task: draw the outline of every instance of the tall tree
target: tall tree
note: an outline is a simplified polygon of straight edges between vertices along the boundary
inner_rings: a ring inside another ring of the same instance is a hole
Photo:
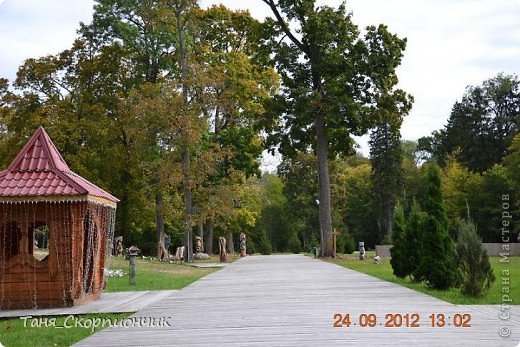
[[[262,0],[272,11],[275,19],[267,18],[264,23],[266,53],[273,53],[275,65],[282,78],[283,85],[282,92],[272,106],[272,122],[266,127],[270,135],[269,144],[279,143],[282,154],[290,155],[299,150],[306,151],[310,145],[315,151],[318,165],[319,205],[319,216],[323,256],[332,256],[332,219],[328,159],[340,153],[347,154],[352,152],[353,141],[349,135],[361,135],[374,126],[379,116],[375,110],[386,104],[393,104],[400,108],[406,108],[410,100],[403,91],[394,89],[397,82],[395,70],[400,63],[406,41],[390,33],[384,25],[368,27],[364,37],[360,39],[360,33],[343,4],[336,9],[326,6],[316,6],[315,0],[289,1]]]
[[[182,165],[184,208],[185,208],[184,221],[184,228],[185,238],[184,243],[186,250],[184,260],[187,262],[192,262],[192,195],[190,151],[191,141],[191,117],[197,116],[196,111],[192,105],[193,96],[191,92],[189,76],[190,68],[189,62],[190,48],[191,50],[189,32],[190,18],[189,14],[190,10],[196,6],[196,0],[174,0],[169,3],[173,11],[174,19],[174,25],[176,30],[177,58],[180,72],[179,79],[179,85],[182,91],[182,98],[184,105],[182,112],[183,127],[181,132],[182,144]]]
[[[120,100],[126,97],[132,88],[132,84],[127,77],[131,75],[132,68],[125,63],[123,50],[119,47],[111,46],[100,47],[91,36],[86,35],[76,40],[70,48],[58,54],[35,59],[29,59],[20,67],[14,87],[19,91],[10,97],[12,109],[11,117],[4,121],[9,131],[5,148],[9,152],[19,147],[27,134],[41,125],[45,126],[73,169],[77,172],[110,191],[121,199],[117,221],[117,229],[128,236],[142,225],[141,218],[145,218],[146,210],[138,207],[143,205],[142,182],[138,171],[138,165],[142,158],[136,151],[135,140],[141,136],[133,130],[137,129],[136,118],[119,112]],[[139,222],[130,224],[131,219]],[[110,162],[104,158],[114,158]]]
[[[454,153],[458,161],[467,167],[472,171],[482,173],[500,161],[505,156],[513,138],[520,130],[520,81],[516,75],[510,75],[498,74],[497,76],[485,81],[479,86],[469,86],[461,100],[456,102],[452,109],[446,128],[434,134],[428,138],[424,138],[420,141],[424,150],[429,151],[442,165],[449,154]]]
[[[211,7],[205,10],[195,9],[192,13],[197,25],[193,57],[200,71],[204,73],[204,81],[197,92],[197,97],[203,106],[202,111],[211,125],[209,130],[210,136],[224,154],[217,164],[218,170],[203,183],[207,196],[200,195],[199,198],[210,200],[214,198],[210,195],[223,190],[217,186],[226,186],[230,188],[240,182],[233,182],[232,178],[242,180],[242,176],[235,173],[241,172],[247,177],[260,174],[259,166],[264,144],[260,136],[258,123],[265,112],[264,103],[278,88],[278,78],[275,70],[258,56],[258,29],[260,25],[247,11],[232,11],[221,5]],[[208,218],[216,218],[220,213],[214,210],[208,210],[203,213]],[[230,230],[228,237],[228,246],[233,247],[233,234]]]
[[[514,183],[511,181],[508,170],[502,165],[496,164],[482,175],[478,181],[478,185],[472,185],[471,193],[468,198],[470,207],[471,216],[476,224],[478,233],[484,242],[502,242],[502,216],[503,210],[501,204],[497,204],[495,201],[502,201],[505,194],[508,198],[510,218],[506,219],[513,226],[519,217],[514,208],[517,203],[517,192],[514,188]],[[513,228],[508,228],[512,234]]]
[[[100,47],[109,46],[120,46],[125,53],[124,58],[132,67],[132,72],[129,77],[133,87],[138,88],[145,83],[156,83],[166,75],[171,74],[176,70],[175,48],[181,45],[175,45],[176,39],[176,32],[168,16],[169,10],[164,2],[152,0],[139,1],[135,0],[128,1],[116,0],[98,0],[94,8],[93,20],[91,24],[82,26],[80,31],[84,36],[92,38]],[[158,243],[164,238],[164,216],[163,193],[166,183],[160,180],[159,176],[154,174],[150,183],[156,188],[155,192],[156,230]],[[160,165],[164,151],[159,141],[149,141],[150,146],[155,147],[156,164]],[[149,133],[148,137],[152,139],[161,139],[161,124],[157,127],[151,127],[145,123]],[[129,175],[125,174],[125,180],[129,181]],[[160,255],[162,247],[157,247]],[[160,171],[158,167],[156,172]]]
[[[513,215],[514,219],[508,223],[513,226],[512,232],[516,233],[517,238],[520,242],[520,197],[518,192],[520,192],[520,134],[517,134],[513,140],[511,145],[509,148],[509,153],[504,159],[504,165],[508,173],[509,178],[511,182],[511,193],[517,193],[510,197],[515,199],[515,202],[511,204],[514,211]]]
[[[403,171],[402,167],[403,157],[399,128],[401,123],[399,118],[392,123],[385,119],[370,135],[370,149],[372,168],[373,193],[374,195],[379,229],[381,240],[385,237],[391,239],[393,230],[393,220],[396,202],[403,191]]]

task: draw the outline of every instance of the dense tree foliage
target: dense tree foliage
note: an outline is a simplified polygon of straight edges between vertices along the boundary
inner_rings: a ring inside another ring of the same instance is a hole
[[[442,164],[449,155],[454,153],[459,162],[474,172],[484,172],[499,162],[507,153],[507,149],[511,144],[513,137],[520,132],[520,81],[517,76],[499,74],[495,77],[485,81],[481,86],[472,86],[468,87],[462,99],[454,104],[447,124],[445,128],[434,133],[429,137],[421,139],[420,143],[423,150],[430,153],[434,158]]]

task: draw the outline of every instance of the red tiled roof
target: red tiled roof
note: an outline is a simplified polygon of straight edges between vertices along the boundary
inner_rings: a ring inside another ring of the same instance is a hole
[[[47,197],[53,197],[90,196],[100,198],[115,203],[119,200],[95,185],[71,171],[44,129],[40,127],[5,171],[0,172],[0,198]]]

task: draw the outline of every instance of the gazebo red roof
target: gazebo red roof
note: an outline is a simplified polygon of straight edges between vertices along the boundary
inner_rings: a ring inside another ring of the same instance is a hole
[[[74,201],[89,200],[114,206],[119,200],[95,185],[71,171],[61,155],[49,137],[44,128],[40,127],[5,171],[0,172],[0,201],[34,201],[51,199],[55,201]]]

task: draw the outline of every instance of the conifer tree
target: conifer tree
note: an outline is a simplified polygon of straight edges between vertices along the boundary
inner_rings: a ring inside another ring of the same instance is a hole
[[[424,215],[418,203],[414,200],[406,222],[406,226],[403,238],[404,247],[406,252],[406,269],[405,271],[412,281],[416,281],[414,274],[419,265],[420,259],[420,249],[421,235],[423,234],[424,222]]]
[[[429,164],[428,171],[428,183],[425,200],[425,211],[427,215],[421,237],[420,258],[419,266],[415,273],[417,279],[423,280],[431,287],[437,289],[447,289],[453,285],[455,278],[455,251],[453,242],[450,237],[448,231],[448,219],[446,215],[441,189],[440,170],[437,164]]]
[[[398,203],[395,209],[392,240],[393,246],[390,250],[391,256],[390,262],[393,270],[394,275],[400,278],[405,278],[409,274],[407,270],[407,262],[405,237],[405,220],[404,213],[402,205]]]
[[[495,280],[495,277],[489,261],[489,258],[486,251],[482,246],[482,242],[478,235],[474,224],[470,221],[462,221],[459,226],[457,244],[456,248],[457,254],[459,275],[461,282],[461,292],[465,295],[477,297],[483,295],[491,286]]]

